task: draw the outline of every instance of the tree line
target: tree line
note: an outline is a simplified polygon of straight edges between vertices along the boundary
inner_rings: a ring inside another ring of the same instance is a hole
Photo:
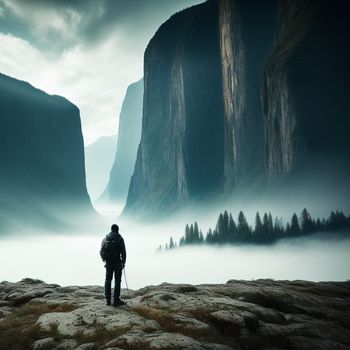
[[[165,245],[165,249],[172,249],[188,245],[194,245],[205,244],[209,245],[218,244],[270,244],[282,238],[306,236],[318,232],[332,232],[342,230],[350,229],[350,216],[345,216],[342,211],[332,211],[327,219],[313,218],[305,207],[298,218],[295,212],[285,226],[281,217],[273,217],[271,213],[264,213],[262,217],[258,211],[256,214],[254,228],[249,225],[244,213],[240,211],[236,222],[233,218],[232,214],[226,211],[219,215],[215,229],[210,228],[205,236],[199,228],[197,222],[190,225],[186,225],[184,234],[180,239],[178,245],[171,236],[169,243]],[[159,249],[163,249],[160,245]]]

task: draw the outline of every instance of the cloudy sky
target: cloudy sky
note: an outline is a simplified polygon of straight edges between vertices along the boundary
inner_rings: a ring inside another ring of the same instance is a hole
[[[204,1],[205,0],[0,0],[0,72],[18,79],[25,80],[48,93],[62,95],[77,105],[80,109],[85,143],[89,144],[100,136],[114,134],[117,130],[117,119],[126,89],[129,84],[141,78],[143,74],[143,54],[148,42],[160,25],[174,13],[182,9]]]

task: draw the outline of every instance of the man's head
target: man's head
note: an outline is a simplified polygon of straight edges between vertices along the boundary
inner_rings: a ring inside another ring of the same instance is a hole
[[[118,234],[119,230],[119,226],[115,224],[114,223],[111,227],[111,231],[113,232],[117,232]]]

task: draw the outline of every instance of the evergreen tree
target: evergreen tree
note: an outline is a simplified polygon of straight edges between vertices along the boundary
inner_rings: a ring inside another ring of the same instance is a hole
[[[223,243],[227,243],[229,240],[229,215],[226,209],[223,215],[223,232],[221,234],[222,241]]]
[[[179,240],[179,245],[180,247],[185,245],[185,241],[184,237],[181,237],[180,242]]]
[[[189,240],[188,244],[192,244],[194,240],[194,228],[193,224],[190,225],[189,234]]]
[[[213,243],[215,244],[220,243],[220,236],[217,230],[215,229],[212,234],[213,234]]]
[[[174,242],[172,237],[170,237],[169,248],[169,249],[173,249],[175,247]]]
[[[322,223],[320,219],[318,217],[315,223],[315,230],[318,232],[322,231]]]
[[[200,231],[199,236],[199,242],[201,245],[204,241],[204,237],[202,231]]]
[[[199,241],[199,230],[197,222],[196,221],[194,225],[193,236],[193,242],[191,243],[198,243]]]
[[[241,211],[240,210],[238,217],[238,224],[237,228],[239,236],[240,241],[245,242],[249,242],[251,238],[251,234],[250,229],[245,216],[243,212]]]
[[[268,241],[272,241],[274,238],[274,229],[273,220],[271,212],[269,212],[268,217],[268,234],[267,232]]]
[[[236,242],[237,240],[237,227],[235,222],[233,218],[231,212],[229,215],[228,232],[228,242]]]
[[[205,239],[205,243],[207,244],[211,244],[215,243],[213,241],[213,233],[211,227],[208,231],[208,232]]]
[[[257,242],[261,242],[263,235],[263,226],[261,218],[259,212],[257,212],[256,215],[255,220],[254,237],[255,241]]]
[[[269,233],[269,221],[267,213],[265,211],[263,218],[262,233],[261,242],[264,243],[268,241]]]
[[[300,233],[300,228],[298,218],[296,214],[294,213],[291,220],[290,231],[291,236],[298,236]]]
[[[185,231],[184,243],[187,244],[190,242],[190,229],[188,224],[186,224]]]
[[[275,217],[274,230],[274,239],[278,239],[284,236],[284,233],[283,222],[282,218]]]
[[[217,230],[215,230],[217,234],[216,237],[216,243],[219,243],[224,241],[225,233],[225,223],[224,216],[221,212],[220,214],[217,222],[216,229]]]
[[[288,222],[286,226],[285,233],[286,237],[287,236],[291,235],[291,228],[289,222]]]
[[[312,220],[310,214],[307,210],[308,209],[304,208],[301,213],[301,219],[300,217],[301,227],[301,232],[304,234],[308,234],[312,232],[313,231],[313,227]]]

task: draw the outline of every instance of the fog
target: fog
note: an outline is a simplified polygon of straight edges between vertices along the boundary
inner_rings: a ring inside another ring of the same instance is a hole
[[[177,240],[182,236],[185,219],[171,223],[163,222],[157,225],[145,224],[141,225],[123,220],[117,220],[126,243],[127,251],[126,275],[129,288],[136,289],[149,285],[156,285],[163,282],[176,283],[224,283],[231,279],[255,279],[262,278],[285,279],[303,279],[315,281],[323,281],[327,280],[340,281],[350,279],[350,254],[350,239],[325,239],[318,235],[306,238],[290,240],[283,240],[271,246],[188,247],[170,251],[157,252],[156,247],[167,242],[171,234]],[[39,234],[24,230],[14,235],[0,238],[0,280],[17,281],[25,277],[37,278],[49,283],[57,283],[61,285],[104,285],[104,267],[99,255],[100,244],[113,221],[108,217],[98,226],[90,230],[67,232],[63,235],[51,234]],[[123,276],[122,287],[125,287],[125,280]]]

